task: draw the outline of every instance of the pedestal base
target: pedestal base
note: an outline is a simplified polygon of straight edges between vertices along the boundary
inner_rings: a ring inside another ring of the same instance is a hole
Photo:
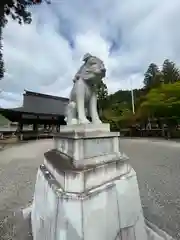
[[[110,132],[110,124],[103,123],[95,124],[89,123],[91,124],[79,124],[67,125],[61,126],[61,133],[66,132],[64,133],[71,132],[91,132],[95,130],[100,132]]]
[[[109,124],[101,124],[95,127],[92,123],[87,125],[79,125],[65,126],[60,134],[55,136],[55,149],[45,153],[44,165],[41,166],[38,173],[32,210],[32,229],[34,240],[48,239],[49,240],[147,240],[147,235],[141,205],[136,175],[134,171],[128,163],[128,158],[120,152],[119,133],[110,132]]]
[[[113,161],[118,159],[122,161],[125,157],[120,151],[119,137],[120,135],[119,133],[115,132],[102,131],[90,128],[90,126],[82,126],[80,125],[78,129],[71,129],[67,126],[65,126],[61,133],[56,135],[54,139],[55,139],[55,149],[59,151],[59,153],[68,157],[66,158],[71,160],[76,168],[89,166],[105,162]],[[108,124],[101,124],[106,126],[104,128],[108,129]],[[84,128],[88,131],[83,131]],[[93,124],[88,124],[91,125]]]
[[[84,191],[67,191],[62,187],[60,183],[63,179],[61,174],[61,180],[57,180],[50,172],[48,168],[44,164],[38,171],[31,217],[32,219],[32,229],[34,240],[46,239],[51,240],[124,240],[147,240],[147,235],[140,200],[136,174],[132,168],[125,162],[119,170],[119,176],[107,181],[104,181],[104,184],[90,188]],[[102,175],[97,172],[93,176],[94,183],[99,182]],[[112,170],[106,172],[106,176],[113,175]],[[73,180],[77,180],[75,176]]]

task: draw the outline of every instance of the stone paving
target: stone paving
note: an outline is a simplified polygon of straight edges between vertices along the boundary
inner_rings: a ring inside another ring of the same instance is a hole
[[[121,148],[130,158],[131,163],[135,169],[138,175],[140,190],[145,216],[148,220],[167,232],[176,239],[180,239],[180,176],[179,172],[180,168],[180,144],[172,141],[140,139],[121,139]],[[17,236],[17,230],[19,226],[15,224],[14,212],[19,212],[20,209],[25,207],[31,202],[35,184],[37,168],[43,162],[43,153],[53,147],[53,143],[52,140],[41,140],[27,143],[26,143],[0,151],[0,234],[0,239],[3,240],[21,240],[21,238]]]

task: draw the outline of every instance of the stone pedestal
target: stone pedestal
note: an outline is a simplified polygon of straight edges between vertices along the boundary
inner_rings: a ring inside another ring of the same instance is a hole
[[[81,126],[71,128],[67,126],[63,128],[61,133],[55,137],[55,149],[45,153],[44,164],[40,166],[37,176],[34,199],[31,213],[32,229],[34,240],[46,239],[51,240],[147,240],[147,234],[143,216],[137,180],[135,172],[129,164],[128,158],[120,152],[119,133],[110,133],[108,125],[100,125],[95,128],[90,124],[87,126]]]

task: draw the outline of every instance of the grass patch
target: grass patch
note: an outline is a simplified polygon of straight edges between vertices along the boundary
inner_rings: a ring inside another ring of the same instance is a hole
[[[8,124],[9,122],[9,120],[0,114],[0,126],[3,126]]]

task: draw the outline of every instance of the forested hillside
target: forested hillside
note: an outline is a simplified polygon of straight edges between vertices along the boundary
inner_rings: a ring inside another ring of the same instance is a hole
[[[148,68],[144,75],[144,87],[141,89],[136,89],[132,92],[134,92],[135,109],[135,114],[133,114],[132,109],[131,91],[126,91],[120,90],[110,95],[106,94],[106,98],[102,100],[103,104],[101,107],[102,111],[101,117],[105,122],[109,122],[116,128],[121,128],[126,127],[138,122],[146,121],[150,119],[176,119],[178,122],[180,118],[180,73],[179,69],[173,61],[166,59],[160,68],[155,64],[151,63]]]

